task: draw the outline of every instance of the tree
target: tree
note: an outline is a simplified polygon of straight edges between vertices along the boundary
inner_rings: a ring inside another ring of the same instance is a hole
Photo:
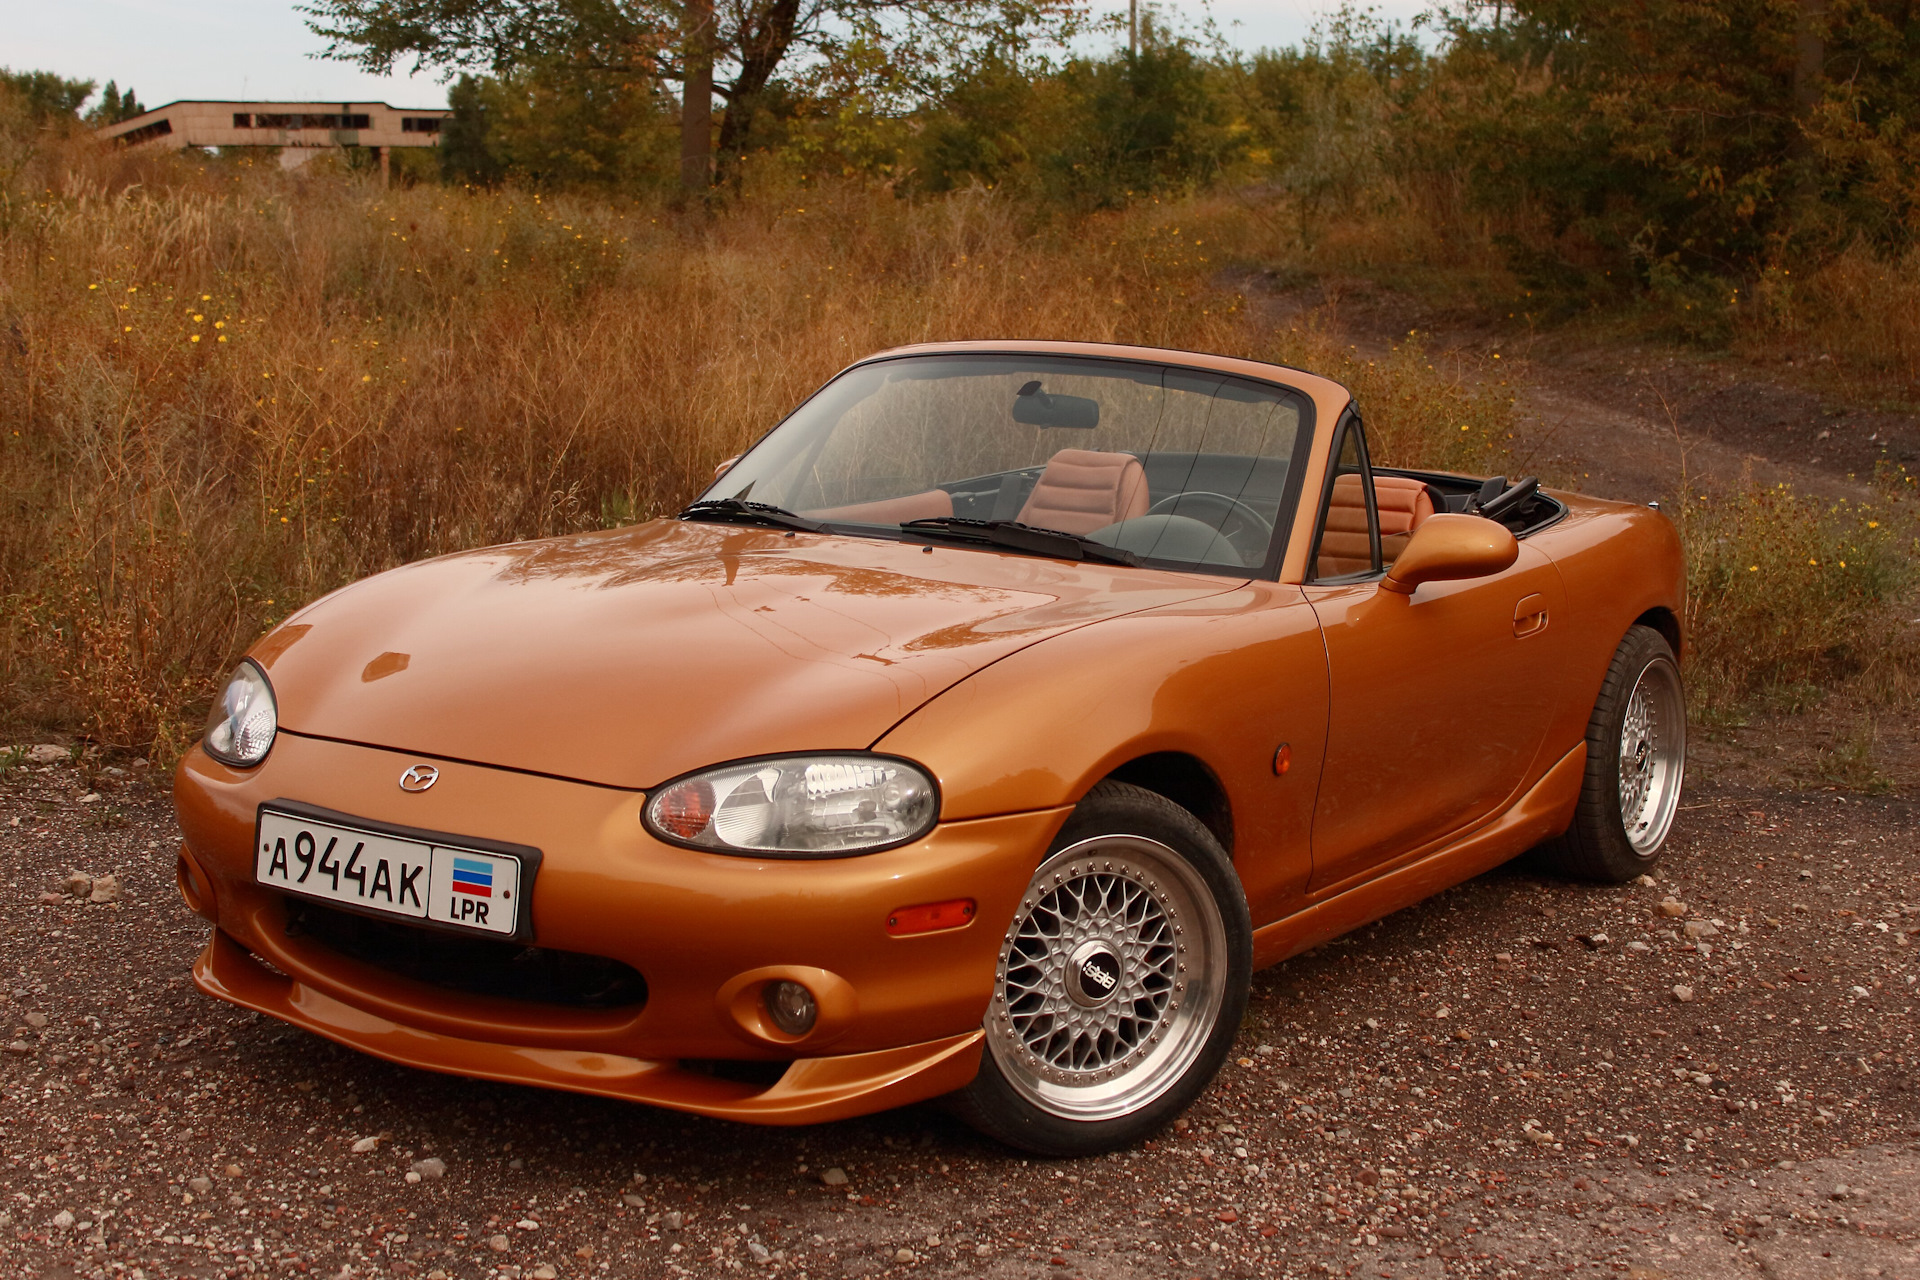
[[[301,7],[314,31],[329,41],[323,55],[383,75],[408,58],[414,69],[484,69],[503,77],[530,66],[678,82],[683,90],[682,176],[689,188],[705,188],[713,145],[699,121],[711,98],[700,90],[706,76],[725,105],[717,147],[722,173],[736,161],[781,79],[807,82],[837,68],[860,67],[866,91],[889,98],[931,93],[951,67],[972,62],[985,47],[1016,51],[1063,42],[1087,26],[1080,0],[455,0],[316,0]]]
[[[101,95],[101,100],[85,114],[87,122],[96,127],[114,124],[144,113],[145,107],[138,102],[131,87],[122,93],[113,80],[109,80]]]
[[[69,80],[54,73],[41,71],[14,72],[0,67],[0,88],[10,91],[20,99],[31,119],[42,123],[76,118],[79,108],[93,92],[95,82],[88,80]]]

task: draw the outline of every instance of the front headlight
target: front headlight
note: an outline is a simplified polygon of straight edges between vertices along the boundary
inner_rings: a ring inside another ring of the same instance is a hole
[[[277,731],[277,708],[271,687],[263,671],[250,660],[244,660],[233,673],[220,699],[212,708],[204,738],[204,745],[209,755],[226,764],[243,767],[258,765],[268,754]]]
[[[721,852],[821,857],[870,852],[915,840],[935,825],[939,800],[933,780],[917,767],[897,759],[859,755],[817,755],[750,762],[708,770],[661,788],[642,811],[648,830],[669,841]]]

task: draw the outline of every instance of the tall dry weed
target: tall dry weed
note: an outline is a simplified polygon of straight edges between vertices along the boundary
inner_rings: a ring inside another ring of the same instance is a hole
[[[212,685],[260,631],[305,601],[360,575],[459,548],[639,520],[677,509],[713,470],[843,365],[876,349],[915,341],[993,336],[1109,340],[1230,352],[1251,345],[1239,300],[1211,284],[1216,265],[1165,206],[1050,225],[984,190],[914,204],[867,185],[783,186],[769,178],[711,221],[689,222],[647,203],[431,188],[386,191],[349,175],[300,176],[215,162],[131,160],[74,143],[30,196],[12,192],[0,230],[0,463],[7,507],[0,538],[0,659],[6,719],[81,729],[109,743],[167,752],[190,740]]]

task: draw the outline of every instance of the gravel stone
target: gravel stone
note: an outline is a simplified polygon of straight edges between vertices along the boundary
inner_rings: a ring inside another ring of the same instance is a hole
[[[414,1162],[411,1167],[411,1171],[418,1174],[423,1180],[438,1180],[444,1177],[447,1171],[447,1166],[444,1160],[438,1157],[428,1157]]]
[[[68,748],[55,744],[37,744],[27,748],[25,757],[28,763],[39,765],[59,764],[71,762],[72,756]]]
[[[62,1209],[51,1219],[51,1224],[56,1230],[65,1231],[74,1227],[76,1221],[75,1217],[70,1211]]]
[[[93,882],[90,892],[86,895],[89,902],[96,904],[104,904],[119,900],[122,890],[117,876],[109,874],[98,878]]]
[[[1674,918],[1682,917],[1688,914],[1688,905],[1676,898],[1670,896],[1657,903],[1655,909],[1657,914],[1663,917]]]
[[[844,1170],[838,1167],[829,1167],[820,1174],[820,1181],[825,1185],[831,1187],[846,1186],[849,1180],[848,1176]]]
[[[1681,984],[1672,987],[1672,995],[1675,1001],[1682,1004],[1691,1003],[1695,1000],[1696,994],[1693,987]]]

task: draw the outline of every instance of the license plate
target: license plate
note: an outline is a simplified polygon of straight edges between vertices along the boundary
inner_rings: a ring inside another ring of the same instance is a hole
[[[502,935],[515,935],[521,917],[523,857],[352,826],[264,808],[259,811],[256,845],[256,882],[291,893],[377,913]]]

